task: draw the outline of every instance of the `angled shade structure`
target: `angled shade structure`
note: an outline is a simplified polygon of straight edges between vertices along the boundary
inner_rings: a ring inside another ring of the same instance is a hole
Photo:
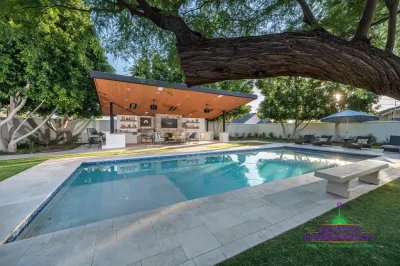
[[[379,116],[369,114],[361,112],[350,110],[347,110],[340,112],[326,117],[321,119],[322,122],[328,122],[337,124],[342,123],[346,123],[346,136],[347,138],[348,131],[347,129],[348,123],[360,123],[370,121],[374,121],[379,120]]]

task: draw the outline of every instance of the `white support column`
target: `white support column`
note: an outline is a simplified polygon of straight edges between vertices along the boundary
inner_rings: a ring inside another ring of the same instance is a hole
[[[228,143],[229,141],[229,132],[221,132],[219,136],[219,141],[224,143]]]

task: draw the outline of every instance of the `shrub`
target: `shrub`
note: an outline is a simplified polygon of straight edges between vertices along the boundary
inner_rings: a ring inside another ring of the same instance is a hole
[[[255,138],[259,138],[259,134],[256,132],[254,135]]]
[[[241,135],[237,132],[235,132],[234,135],[235,138],[239,138],[240,136]]]
[[[273,139],[274,137],[275,139],[275,136],[273,132],[269,132],[268,135],[269,137]]]
[[[245,137],[245,132],[242,132],[241,138],[244,139]]]
[[[248,139],[252,138],[252,133],[250,131],[247,135],[247,138],[250,138]]]
[[[261,138],[265,139],[266,137],[266,133],[264,132],[261,133]]]
[[[369,133],[368,136],[371,137],[370,143],[376,143],[377,142],[377,138],[371,133]]]

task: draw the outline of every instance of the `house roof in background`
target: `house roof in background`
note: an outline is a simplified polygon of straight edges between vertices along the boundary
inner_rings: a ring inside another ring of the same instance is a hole
[[[257,114],[255,113],[250,113],[246,115],[241,118],[235,119],[232,120],[231,123],[238,124],[243,124],[253,117],[253,116]]]
[[[381,111],[379,113],[380,116],[385,115],[391,112],[392,111],[394,111],[395,107],[390,107],[392,108],[388,108]],[[397,108],[396,106],[396,111],[399,110],[400,110],[400,106],[398,106]]]
[[[266,124],[271,123],[269,120],[261,120],[256,124]]]

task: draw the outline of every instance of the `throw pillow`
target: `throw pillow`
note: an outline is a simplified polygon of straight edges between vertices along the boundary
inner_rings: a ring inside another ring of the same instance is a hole
[[[357,144],[361,145],[368,144],[368,139],[358,139],[357,142]]]

